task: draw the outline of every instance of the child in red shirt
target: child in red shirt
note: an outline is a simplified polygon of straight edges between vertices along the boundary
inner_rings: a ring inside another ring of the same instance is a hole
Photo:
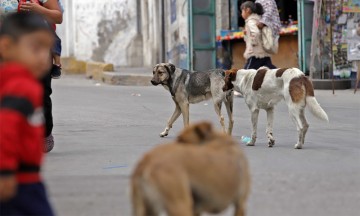
[[[44,76],[50,67],[51,50],[54,40],[52,31],[41,16],[31,13],[16,13],[6,17],[0,27],[0,149],[0,215],[53,215],[40,174],[40,170],[42,162],[43,154],[44,119],[42,110],[43,100],[43,90],[38,80]]]

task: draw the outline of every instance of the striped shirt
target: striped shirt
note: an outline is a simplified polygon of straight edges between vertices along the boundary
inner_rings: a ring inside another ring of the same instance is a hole
[[[263,13],[261,20],[259,21],[272,29],[274,35],[279,35],[281,26],[278,9],[276,4],[275,0],[256,0],[256,3],[260,3],[263,6],[264,10],[264,15]]]

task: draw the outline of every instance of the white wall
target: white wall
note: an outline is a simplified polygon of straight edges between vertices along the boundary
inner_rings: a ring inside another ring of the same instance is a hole
[[[137,23],[136,0],[63,0],[65,9],[63,25],[59,27],[58,32],[63,41],[63,56],[74,56],[78,59],[83,60],[104,61],[119,66],[137,66],[142,65],[142,62],[135,62],[130,60],[127,52],[133,48],[130,46],[136,46],[136,43],[132,43],[137,36]],[[132,65],[137,63],[140,65]]]
[[[141,22],[143,41],[143,46],[144,66],[152,66],[159,62],[160,58],[161,40],[161,6],[159,0],[141,0]]]

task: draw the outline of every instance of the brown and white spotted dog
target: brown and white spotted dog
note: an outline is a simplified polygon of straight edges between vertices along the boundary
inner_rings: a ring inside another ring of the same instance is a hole
[[[278,102],[284,99],[288,107],[290,116],[297,127],[298,133],[298,141],[295,145],[295,149],[301,149],[304,143],[306,133],[308,129],[309,125],[305,117],[304,111],[306,106],[309,108],[313,115],[322,120],[328,121],[328,117],[325,111],[321,108],[314,95],[314,91],[312,83],[307,77],[305,77],[303,72],[296,68],[282,69],[270,69],[263,67],[258,70],[233,69],[226,71],[225,82],[223,89],[225,91],[233,89],[243,94],[246,103],[251,111],[252,131],[252,139],[247,145],[251,146],[255,145],[257,134],[257,125],[259,110],[262,109],[266,110],[267,114],[267,125],[266,132],[268,140],[268,146],[271,147],[276,143],[273,136],[273,129],[274,107]]]

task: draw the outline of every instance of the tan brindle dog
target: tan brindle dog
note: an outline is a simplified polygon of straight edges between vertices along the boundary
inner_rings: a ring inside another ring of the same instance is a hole
[[[222,87],[224,84],[225,71],[221,69],[216,69],[205,71],[188,71],[184,69],[176,68],[172,63],[159,63],[153,69],[153,76],[151,83],[156,86],[161,85],[169,92],[175,105],[175,109],[172,115],[169,119],[165,128],[160,134],[161,138],[167,136],[173,124],[181,114],[182,114],[184,126],[189,126],[189,114],[190,110],[189,108],[190,104],[194,104],[211,99],[214,105],[215,111],[219,119],[221,125],[224,132],[226,131],[224,118],[221,112],[222,104],[225,105],[229,119],[229,122],[227,131],[231,136],[234,121],[233,120],[233,91],[223,92]]]
[[[221,133],[214,132],[210,123],[205,122],[190,126],[184,129],[175,142],[158,146],[146,154],[144,156],[138,164],[132,175],[131,181],[133,213],[134,216],[141,216],[160,215],[160,213],[166,212],[168,216],[192,216],[199,215],[204,212],[211,213],[219,213],[231,205],[235,206],[235,216],[245,216],[246,203],[250,189],[250,177],[247,160],[239,145],[231,136]]]

